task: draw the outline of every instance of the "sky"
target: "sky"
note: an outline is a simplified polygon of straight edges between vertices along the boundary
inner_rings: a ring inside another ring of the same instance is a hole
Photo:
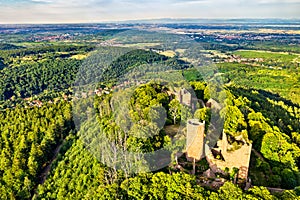
[[[300,0],[0,0],[0,23],[62,23],[101,22],[146,19],[173,18],[199,18],[203,19],[236,18],[295,18],[300,19]]]

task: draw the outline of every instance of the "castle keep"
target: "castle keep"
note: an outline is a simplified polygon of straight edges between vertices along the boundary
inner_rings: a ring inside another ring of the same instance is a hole
[[[203,151],[204,147],[203,145],[204,137],[205,126],[205,122],[201,123],[198,119],[189,119],[187,123],[187,138],[186,149],[186,153],[188,160],[197,160],[197,161],[201,159],[203,155]]]

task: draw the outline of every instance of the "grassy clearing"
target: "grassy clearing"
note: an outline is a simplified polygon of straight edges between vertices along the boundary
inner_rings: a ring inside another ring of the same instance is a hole
[[[185,49],[176,49],[175,51],[181,54],[185,52],[187,50]]]
[[[202,75],[201,77],[201,72],[196,69],[187,69],[189,70],[184,70],[183,73],[184,78],[188,81],[199,81],[203,80]]]
[[[121,46],[126,47],[131,47],[138,48],[153,47],[161,44],[159,43],[136,43],[132,44],[125,44]]]
[[[160,53],[160,54],[168,57],[174,57],[176,54],[176,52],[169,50],[165,51]]]
[[[13,43],[15,42],[11,43],[11,44],[22,47],[31,48],[39,47],[44,46],[48,46],[50,45],[43,42],[23,42]]]
[[[167,125],[169,126],[165,126],[164,129],[167,135],[171,136],[169,137],[174,137],[178,132],[180,127],[179,125]]]
[[[79,54],[71,56],[71,58],[79,60],[82,60],[86,58],[88,56],[84,54]]]
[[[235,55],[238,55],[244,58],[261,58],[265,60],[265,61],[269,61],[274,60],[284,62],[292,62],[296,59],[300,57],[299,56],[298,54],[291,54],[282,52],[278,52],[260,51],[243,50],[239,50],[234,52]]]

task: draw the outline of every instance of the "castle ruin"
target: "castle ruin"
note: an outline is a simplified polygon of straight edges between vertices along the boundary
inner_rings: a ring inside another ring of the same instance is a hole
[[[187,131],[186,150],[186,156],[189,161],[193,161],[193,174],[195,174],[195,162],[201,160],[203,156],[204,144],[204,138],[205,124],[205,120],[202,124],[198,119],[189,119],[187,123]]]
[[[209,151],[204,155],[204,142],[205,124],[205,120],[203,123],[196,119],[190,119],[187,123],[187,129],[186,152],[186,157],[188,161],[193,162],[193,174],[195,174],[195,163],[200,160],[205,156],[209,164],[210,168],[210,172],[215,174],[220,173],[224,174],[225,168],[231,169],[236,168],[238,169],[238,173],[236,178],[241,182],[247,181],[248,177],[248,172],[250,160],[252,145],[251,143],[247,143],[244,139],[243,141],[239,138],[234,138],[244,144],[238,149],[229,150],[233,147],[228,142],[226,133],[223,130],[223,133],[215,148],[214,148]]]
[[[226,134],[223,130],[222,139],[218,141],[217,146],[217,147],[212,149],[206,156],[206,158],[209,163],[210,167],[214,173],[219,172],[224,172],[225,167],[226,168],[230,169],[237,168],[238,170],[237,179],[243,182],[248,180],[248,172],[249,166],[252,147],[252,144],[245,141],[243,141],[244,144],[238,149],[230,150],[232,151],[229,150],[231,145],[228,143]],[[215,155],[219,155],[217,159]]]

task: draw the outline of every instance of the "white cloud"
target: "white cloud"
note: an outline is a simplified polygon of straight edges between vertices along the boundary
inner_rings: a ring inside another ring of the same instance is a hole
[[[173,4],[176,5],[180,6],[178,5],[185,5],[183,6],[189,5],[204,4],[211,4],[211,1],[207,0],[177,0],[176,2],[175,0]]]
[[[31,2],[38,3],[53,3],[53,0],[31,0]]]
[[[273,3],[280,4],[288,4],[292,3],[292,4],[296,3],[300,3],[300,1],[298,0],[257,0],[258,3],[263,4],[275,4]]]
[[[270,17],[285,18],[300,18],[300,0],[254,0],[250,1],[246,0],[161,0],[74,0],[25,0],[17,0],[23,4],[6,3],[5,6],[0,5],[0,23],[15,22],[13,23],[34,22],[93,22],[117,20],[137,19],[156,18],[164,18],[168,17],[177,18],[254,18],[266,18]],[[3,0],[0,1],[3,5]]]

